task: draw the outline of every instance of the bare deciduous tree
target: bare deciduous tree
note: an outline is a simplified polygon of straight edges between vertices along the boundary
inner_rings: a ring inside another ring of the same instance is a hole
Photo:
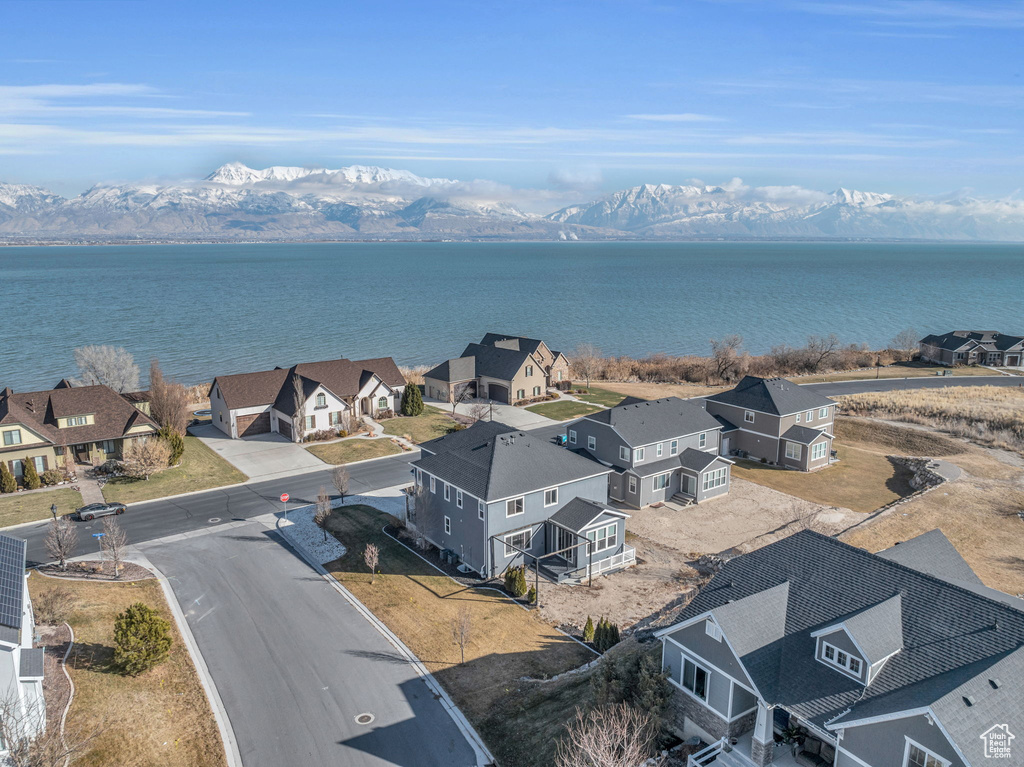
[[[87,731],[66,727],[62,731],[59,720],[42,729],[38,725],[46,716],[43,701],[22,701],[13,693],[0,698],[0,740],[6,750],[4,764],[10,767],[68,767],[78,761],[93,740],[100,734],[100,730]]]
[[[306,399],[301,376],[296,373],[292,376],[293,396],[293,406],[294,410],[293,421],[293,429],[298,442],[302,443],[305,433],[305,414],[304,407]]]
[[[597,374],[601,359],[601,350],[591,343],[583,343],[578,345],[574,351],[570,353],[568,359],[571,373],[576,377],[584,379],[589,390],[592,378]]]
[[[188,414],[189,396],[188,391],[184,385],[166,379],[161,371],[158,360],[154,359],[151,363],[149,376],[150,380],[150,416],[163,427],[168,427],[184,437],[188,422]]]
[[[471,398],[470,393],[471,393],[470,384],[452,384],[450,388],[450,399],[454,415],[457,405]]]
[[[901,359],[907,360],[912,358],[913,353],[917,351],[920,336],[914,328],[908,328],[901,331],[891,340],[890,345],[894,351],[902,352]]]
[[[834,334],[830,334],[822,337],[812,335],[808,337],[807,342],[806,349],[808,356],[808,363],[812,372],[815,372],[830,359],[835,356],[840,343],[838,337]]]
[[[348,471],[344,465],[338,465],[331,470],[331,480],[343,503],[347,494],[350,482],[350,476]]]
[[[119,392],[133,391],[138,389],[140,373],[132,355],[122,347],[91,345],[74,349],[74,359],[79,371],[79,377],[71,380],[75,385],[82,386],[103,384]]]
[[[595,708],[586,713],[578,707],[575,716],[566,727],[568,733],[558,741],[555,760],[556,767],[638,767],[651,757],[656,733],[650,716],[626,704],[618,704]]]
[[[170,450],[165,441],[159,439],[152,438],[144,440],[138,439],[131,442],[124,450],[123,461],[125,469],[130,476],[147,480],[154,473],[168,466],[170,458]]]
[[[332,504],[330,496],[325,486],[321,486],[318,493],[315,506],[314,523],[322,530],[325,543],[327,540],[327,526],[332,510]]]
[[[743,344],[742,336],[734,334],[726,336],[722,340],[714,339],[710,340],[712,351],[714,370],[718,378],[722,380],[728,380],[736,367],[737,367]]]
[[[78,544],[78,534],[76,528],[67,516],[51,521],[45,540],[45,544],[48,554],[57,560],[62,570],[66,570],[66,562],[69,557],[73,556]]]
[[[472,614],[468,606],[464,604],[459,606],[457,613],[452,619],[451,629],[454,642],[459,646],[461,654],[461,663],[465,664],[465,649],[471,640],[472,626]]]
[[[379,549],[374,543],[368,543],[365,547],[363,557],[365,563],[371,572],[371,584],[374,584],[380,555]]]
[[[101,548],[105,556],[109,558],[113,566],[115,579],[120,579],[120,570],[128,543],[127,535],[123,528],[119,525],[114,517],[105,517],[103,524],[104,536],[100,538]]]
[[[468,416],[475,422],[483,420],[487,417],[490,411],[490,404],[480,402],[470,406],[468,410]]]

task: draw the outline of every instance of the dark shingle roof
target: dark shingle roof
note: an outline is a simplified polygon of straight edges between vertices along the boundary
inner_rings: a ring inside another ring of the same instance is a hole
[[[754,615],[744,617],[742,632],[755,633],[754,621],[780,620],[778,600],[764,598],[768,591],[788,582],[783,637],[768,641],[757,640],[749,649],[736,651],[755,684],[770,704],[778,704],[820,726],[842,715],[843,721],[930,705],[1017,651],[1024,641],[1024,614],[1001,603],[819,534],[804,531],[729,561],[680,615],[683,620],[711,611],[738,609],[731,605],[744,601]],[[871,617],[894,614],[898,594],[903,649],[890,658],[867,688],[815,660],[812,632],[866,611]],[[1000,697],[1006,706],[1021,708],[1014,687],[1005,684]],[[1024,731],[1024,717],[1014,721]],[[870,609],[885,604],[876,614]]]
[[[952,351],[956,350],[973,341],[989,349],[1001,351],[1015,347],[1024,342],[1024,338],[1019,336],[1005,335],[995,331],[953,331],[942,334],[931,334],[921,339],[921,343]]]
[[[485,440],[500,434],[514,433],[518,429],[496,421],[485,421],[481,420],[474,423],[466,429],[459,430],[420,444],[420,449],[432,453],[437,453],[476,445]]]
[[[679,463],[685,468],[696,472],[700,472],[721,458],[716,454],[691,448],[687,448],[679,455]]]
[[[468,436],[456,448],[425,455],[412,464],[476,497],[489,501],[512,497],[596,475],[611,473],[610,469],[527,432],[510,432],[497,434],[475,426],[460,433]]]
[[[475,357],[475,371],[477,376],[487,376],[501,380],[510,381],[530,357],[530,353],[492,346],[487,346],[479,344],[468,344],[461,357]]]
[[[719,415],[714,415],[714,417],[719,423],[723,428],[722,433],[724,434],[738,429],[738,427],[730,421]]]
[[[476,378],[475,357],[470,356],[448,360],[444,362],[425,373],[423,377],[446,382],[456,382],[472,380]]]
[[[870,666],[903,648],[902,604],[901,595],[897,594],[892,597],[877,604],[855,612],[844,618],[841,622],[846,631],[865,655]]]
[[[22,648],[20,651],[20,666],[18,674],[19,678],[23,679],[28,678],[40,678],[44,676],[44,658],[45,652],[44,648]]]
[[[538,350],[542,342],[541,340],[517,336],[491,333],[486,333],[480,343],[481,345],[490,346],[494,346],[500,344],[505,348],[511,349],[532,354]]]
[[[783,433],[782,439],[806,445],[810,445],[825,433],[821,430],[795,425],[790,427],[787,431]]]
[[[644,462],[627,469],[627,471],[634,474],[639,477],[647,477],[659,474],[673,471],[680,468],[680,458],[676,456],[648,463]]]
[[[619,518],[629,516],[604,504],[587,499],[579,498],[574,498],[551,516],[550,520],[565,528],[578,533],[606,513]]]
[[[818,394],[808,388],[800,386],[784,378],[772,378],[768,379],[751,376],[745,376],[734,389],[708,396],[707,400],[735,406],[775,415],[790,415],[801,411],[835,404],[833,400]]]
[[[27,545],[25,540],[6,535],[0,534],[0,626],[20,631],[24,609],[24,596],[26,553]]]
[[[44,441],[30,440],[29,435],[23,434],[23,443],[13,447],[0,446],[0,450],[24,450],[27,446],[52,444],[59,445],[118,439],[124,436],[131,427],[145,424],[153,434],[159,427],[155,422],[136,408],[121,395],[103,384],[79,387],[70,387],[38,392],[16,393],[6,388],[0,395],[0,425],[19,423],[43,437]],[[58,428],[56,419],[75,415],[94,415],[94,423],[81,426]]]
[[[584,416],[585,420],[608,424],[631,446],[638,446],[705,431],[721,430],[721,424],[698,403],[676,397],[668,397],[655,400],[637,402],[621,405]]]

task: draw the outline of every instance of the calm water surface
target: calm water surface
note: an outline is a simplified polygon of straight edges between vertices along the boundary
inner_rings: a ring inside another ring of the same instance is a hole
[[[159,357],[165,371],[188,383],[211,380],[213,376],[336,357],[394,356],[401,364],[432,364],[456,355],[488,330],[536,336],[565,351],[586,340],[613,354],[708,353],[708,339],[738,332],[754,354],[781,343],[802,344],[808,334],[836,333],[845,341],[881,346],[906,326],[924,333],[964,326],[1024,333],[1024,249],[1021,245],[761,243],[607,243],[483,244],[412,243],[396,244],[192,245],[0,248],[0,385],[20,390],[50,386],[73,371],[72,349],[89,343],[125,346],[145,370],[150,357]]]

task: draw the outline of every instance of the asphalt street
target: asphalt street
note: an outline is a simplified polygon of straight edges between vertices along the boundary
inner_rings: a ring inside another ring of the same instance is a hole
[[[450,765],[456,767],[478,764],[475,753],[455,723],[407,661],[348,601],[305,563],[275,531],[255,522],[189,539],[187,543],[155,543],[140,547],[149,559],[168,578],[216,684],[238,744],[244,767],[335,767],[340,764],[355,767]],[[358,724],[355,717],[368,713],[374,717],[371,724]]]
[[[319,487],[325,486],[334,494],[328,471],[300,474],[289,477],[201,492],[177,498],[131,504],[127,512],[117,519],[133,545],[171,535],[198,530],[227,522],[247,519],[285,508],[279,499],[282,493],[290,494],[289,507],[314,503]],[[411,482],[409,462],[419,457],[418,451],[349,466],[350,479],[349,494],[358,494]],[[33,566],[49,560],[44,544],[47,521],[10,531],[13,535],[28,540],[28,566]],[[89,523],[76,523],[80,532],[78,554],[86,554],[98,549],[90,534],[102,530],[102,518]]]

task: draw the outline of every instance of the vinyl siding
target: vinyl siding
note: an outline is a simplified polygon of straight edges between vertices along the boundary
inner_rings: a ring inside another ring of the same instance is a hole
[[[846,727],[840,746],[873,767],[902,767],[907,737],[949,761],[952,767],[966,767],[938,726],[928,724],[924,715],[904,718],[855,727]],[[845,760],[837,764],[862,766],[845,756]]]

